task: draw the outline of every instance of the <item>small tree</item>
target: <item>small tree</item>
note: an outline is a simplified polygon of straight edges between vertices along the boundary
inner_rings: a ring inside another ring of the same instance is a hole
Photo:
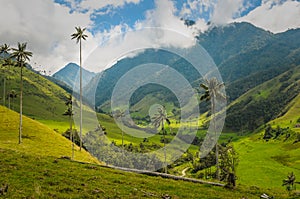
[[[67,110],[62,114],[69,117],[70,129],[69,127],[70,131],[70,139],[72,143],[72,161],[74,158],[74,136],[72,128],[73,120],[73,110],[72,106],[73,102],[72,95],[68,95],[70,96],[67,98],[65,103],[67,107]]]
[[[265,130],[264,134],[263,139],[267,141],[273,137],[272,133],[273,131],[273,130],[270,124],[268,124]]]
[[[220,174],[221,180],[226,182],[226,187],[230,188],[234,188],[236,185],[236,168],[238,164],[238,157],[237,153],[234,149],[233,145],[229,144],[228,145],[221,147],[223,146],[218,147],[220,148],[220,168],[221,172]]]
[[[296,182],[296,177],[292,171],[291,173],[287,175],[287,178],[283,180],[283,182],[282,186],[286,186],[286,190],[290,192],[289,193],[293,190],[297,189],[296,188],[295,184],[300,184],[300,182]]]

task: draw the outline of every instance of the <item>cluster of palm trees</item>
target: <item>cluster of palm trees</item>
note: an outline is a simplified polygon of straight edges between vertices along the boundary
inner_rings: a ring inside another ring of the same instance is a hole
[[[23,101],[23,67],[26,66],[26,62],[30,61],[30,57],[32,57],[32,52],[26,50],[27,46],[27,43],[18,43],[18,47],[16,48],[10,48],[9,45],[5,44],[1,46],[1,53],[4,57],[4,66],[15,66],[20,68],[20,109],[19,114],[20,112],[19,132],[19,144],[23,143],[22,142],[22,121]],[[16,96],[13,92],[11,96],[15,97]],[[12,53],[8,53],[11,51],[12,49]],[[5,93],[5,88],[4,91]]]

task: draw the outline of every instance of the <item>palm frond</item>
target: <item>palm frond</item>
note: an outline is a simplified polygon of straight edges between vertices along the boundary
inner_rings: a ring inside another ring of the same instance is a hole
[[[71,39],[74,40],[72,39],[76,39],[76,43],[78,43],[81,39],[86,40],[87,36],[88,37],[85,33],[84,35],[84,30],[85,32],[86,28],[81,29],[81,27],[75,27],[76,31],[76,32],[71,35]]]
[[[26,60],[30,61],[30,57],[33,55],[32,52],[28,51],[26,51],[27,43],[18,43],[18,48],[12,48],[13,52],[11,55],[11,58],[15,58],[17,60],[18,64],[18,66],[24,66],[24,65],[26,61]]]

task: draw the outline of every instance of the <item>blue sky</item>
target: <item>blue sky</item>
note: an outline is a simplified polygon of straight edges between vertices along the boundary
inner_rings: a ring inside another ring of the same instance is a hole
[[[6,43],[13,47],[19,42],[27,42],[29,48],[34,54],[30,64],[38,70],[46,70],[52,74],[70,62],[78,63],[78,46],[75,41],[71,40],[70,36],[75,30],[75,26],[87,27],[88,40],[83,43],[83,57],[86,62],[85,67],[92,71],[98,72],[108,67],[110,63],[121,57],[128,51],[152,44],[157,46],[170,45],[179,48],[186,46],[186,41],[182,41],[175,36],[166,34],[159,38],[140,30],[151,27],[157,27],[163,30],[170,30],[174,33],[192,38],[196,35],[201,33],[209,28],[207,22],[213,25],[225,25],[235,22],[249,22],[256,26],[275,33],[283,32],[291,28],[300,28],[300,0],[176,0],[59,0],[0,0],[1,5],[0,10],[1,15],[6,17],[0,17],[0,36],[2,43]],[[187,28],[183,23],[182,18],[196,21],[195,25]],[[90,56],[97,50],[99,51],[97,56]],[[155,36],[160,35],[155,32]]]
[[[90,14],[91,21],[93,22],[93,26],[89,29],[93,33],[110,29],[112,26],[116,26],[120,24],[127,24],[130,28],[134,28],[135,22],[145,20],[147,11],[154,10],[156,5],[155,4],[155,0],[139,0],[141,1],[129,2],[121,6],[115,6],[107,0],[107,5],[103,5],[101,8],[95,8]],[[212,13],[214,12],[213,3],[207,6],[201,4],[202,9],[201,14],[199,11],[201,8],[196,9],[192,9],[189,2],[194,2],[196,1],[181,0],[173,1],[176,10],[175,15],[187,19],[196,21],[200,18],[207,22],[211,20]],[[59,4],[64,5],[70,8],[70,13],[76,12],[80,12],[84,13],[89,12],[89,8],[82,6],[81,8],[80,5],[85,1],[81,0],[75,0],[71,3],[73,1],[67,0],[55,0],[55,2]],[[244,10],[233,15],[233,18],[243,17],[256,8],[262,4],[262,0],[251,0],[247,1],[243,1],[242,3]],[[190,13],[186,14],[181,13],[184,7],[190,9]]]

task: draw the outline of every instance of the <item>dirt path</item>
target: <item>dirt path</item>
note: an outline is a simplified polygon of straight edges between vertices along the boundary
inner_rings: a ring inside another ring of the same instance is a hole
[[[131,172],[148,175],[151,176],[159,176],[165,178],[173,179],[176,180],[180,180],[192,182],[196,183],[207,184],[215,186],[219,186],[224,187],[225,185],[225,184],[213,182],[201,180],[199,179],[190,178],[178,176],[173,175],[169,174],[155,172],[143,170],[132,169],[119,167],[111,166],[106,166],[102,165],[102,167],[111,168],[120,170],[124,171]],[[184,171],[184,173],[190,168],[185,168],[182,172]]]
[[[185,177],[186,175],[185,171],[186,172],[189,168],[190,170],[190,167],[186,167],[183,171],[182,169],[182,173],[181,177]]]

